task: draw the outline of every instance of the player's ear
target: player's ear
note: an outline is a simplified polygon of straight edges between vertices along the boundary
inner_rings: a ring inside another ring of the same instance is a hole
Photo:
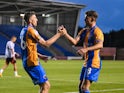
[[[95,21],[94,20],[93,16],[91,19],[91,22]]]
[[[29,23],[32,23],[32,19],[30,17],[29,19]]]
[[[91,22],[95,21],[97,20],[93,17],[92,16]]]
[[[32,15],[29,19],[29,23],[32,23],[33,20]]]

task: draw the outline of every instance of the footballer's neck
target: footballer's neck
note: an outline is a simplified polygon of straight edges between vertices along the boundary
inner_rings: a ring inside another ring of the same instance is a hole
[[[92,22],[91,28],[95,26],[96,26],[96,22]]]

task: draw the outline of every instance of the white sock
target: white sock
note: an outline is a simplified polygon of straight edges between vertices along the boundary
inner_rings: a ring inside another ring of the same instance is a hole
[[[0,73],[3,73],[4,70],[2,69],[1,68]]]
[[[18,72],[16,71],[14,71],[15,76],[19,75],[18,74]]]

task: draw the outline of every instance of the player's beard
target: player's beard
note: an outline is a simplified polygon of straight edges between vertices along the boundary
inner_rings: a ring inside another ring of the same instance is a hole
[[[87,24],[86,22],[86,27],[88,28],[92,28],[92,24],[88,22]]]
[[[86,27],[87,27],[91,28],[92,26],[92,22],[87,20],[85,20]]]

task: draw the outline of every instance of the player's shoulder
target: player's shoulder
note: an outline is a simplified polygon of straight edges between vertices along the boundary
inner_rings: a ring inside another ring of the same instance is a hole
[[[7,44],[12,44],[12,41],[8,41]]]
[[[29,28],[26,26],[24,27],[23,27],[21,31],[25,31]]]
[[[6,45],[9,46],[14,46],[14,43],[12,41],[8,41]]]
[[[32,35],[39,35],[38,31],[34,28],[29,26],[28,29],[28,33]]]
[[[34,31],[36,29],[32,28],[34,27],[28,26],[27,30],[28,28],[28,31]]]
[[[37,33],[37,31],[34,27],[30,26],[28,28],[28,32],[34,34],[32,33]]]
[[[97,26],[94,30],[95,35],[96,34],[103,33],[101,29],[98,27]]]
[[[97,25],[95,28],[95,31],[101,31],[102,33],[102,31]]]

